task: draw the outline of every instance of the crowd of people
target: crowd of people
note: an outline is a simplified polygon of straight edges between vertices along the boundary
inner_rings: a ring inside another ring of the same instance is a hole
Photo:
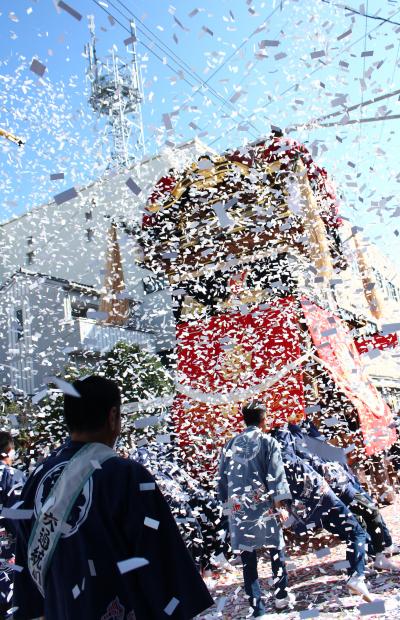
[[[391,556],[400,552],[377,506],[344,459],[341,450],[334,451],[311,421],[305,419],[300,425],[286,424],[270,430],[264,404],[253,400],[242,407],[244,431],[231,438],[222,451],[215,484],[203,485],[188,473],[176,447],[154,441],[133,449],[129,454],[118,455],[117,441],[121,431],[120,392],[115,383],[97,375],[78,380],[64,397],[64,415],[70,438],[45,458],[27,475],[13,467],[14,443],[9,432],[0,432],[0,487],[2,510],[0,585],[0,616],[17,620],[49,619],[60,620],[109,620],[190,619],[210,608],[214,602],[203,579],[211,572],[228,570],[238,561],[242,562],[244,587],[254,617],[267,617],[257,567],[259,550],[268,552],[273,576],[273,599],[277,611],[295,607],[295,600],[288,581],[285,553],[285,530],[302,540],[317,528],[323,528],[346,543],[347,587],[368,602],[373,600],[365,581],[365,565],[369,557],[377,570],[398,570]]]

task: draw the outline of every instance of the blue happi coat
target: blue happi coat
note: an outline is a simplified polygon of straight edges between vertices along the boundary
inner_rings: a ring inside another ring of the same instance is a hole
[[[346,505],[350,504],[357,492],[362,490],[359,482],[354,474],[349,467],[338,462],[325,460],[318,456],[308,452],[302,441],[304,435],[310,434],[311,437],[318,438],[321,442],[324,439],[322,435],[318,433],[316,428],[309,428],[305,424],[303,429],[298,425],[289,424],[288,428],[295,440],[295,449],[298,456],[307,462],[323,477],[340,500]]]
[[[15,550],[15,526],[13,521],[0,517],[0,615],[12,607],[11,598],[14,572],[13,567],[13,561]],[[2,508],[9,508],[15,505],[20,499],[21,492],[25,479],[23,473],[13,467],[0,461],[0,504]]]
[[[284,545],[282,530],[274,514],[274,502],[291,498],[278,442],[254,426],[248,426],[246,430],[229,441],[222,451],[219,472],[219,498],[227,505],[232,548],[236,550],[252,550],[266,546],[281,549]]]
[[[87,481],[76,500],[67,522],[68,527],[57,543],[44,584],[44,599],[32,579],[27,566],[27,547],[34,520],[66,464],[84,444],[77,442],[69,441],[49,457],[32,473],[22,492],[22,509],[33,510],[33,518],[17,521],[17,544],[16,563],[24,569],[16,574],[14,592],[15,620],[25,620],[42,616],[49,620],[161,620],[168,617],[174,620],[189,620],[212,604],[212,600],[183,542],[167,504],[149,472],[142,466],[132,460],[115,456],[104,462]],[[145,558],[149,564],[121,574],[117,563],[130,558]]]

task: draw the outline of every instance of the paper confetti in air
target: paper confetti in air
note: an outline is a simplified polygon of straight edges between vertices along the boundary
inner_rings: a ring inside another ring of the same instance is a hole
[[[263,40],[259,43],[259,47],[261,48],[270,47],[275,47],[279,46],[280,42],[277,40]]]
[[[137,40],[135,36],[130,36],[124,40],[124,45],[129,45],[133,43]]]
[[[118,562],[117,565],[120,572],[122,574],[132,571],[145,566],[149,564],[149,561],[144,558],[138,557],[134,557],[123,561]]]
[[[91,576],[94,577],[96,576],[96,572],[95,568],[94,561],[90,559],[88,559],[89,571]]]
[[[159,521],[156,520],[149,517],[145,517],[144,521],[144,525],[153,529],[158,529],[159,525]]]
[[[175,610],[179,603],[179,601],[177,598],[173,597],[164,609],[165,614],[169,615],[170,617]]]
[[[26,509],[12,508],[8,508],[4,507],[1,511],[0,516],[7,519],[16,520],[26,520],[31,518],[33,514],[33,510]]]
[[[132,178],[129,178],[126,182],[126,184],[131,191],[137,196],[141,193],[142,190],[141,189],[135,182]]]
[[[36,404],[42,400],[44,398],[45,398],[48,392],[47,388],[36,393],[32,398],[32,404]]]
[[[154,482],[149,482],[147,483],[140,483],[140,485],[139,486],[141,491],[151,491],[155,490],[156,487]]]
[[[322,548],[317,550],[316,550],[315,554],[317,558],[321,558],[326,557],[330,555],[330,549],[326,548]]]
[[[152,426],[157,424],[161,421],[159,416],[149,416],[135,420],[134,425],[136,429],[144,428],[148,426]]]
[[[71,188],[62,192],[61,193],[54,196],[54,200],[58,206],[77,197],[78,196],[77,192],[74,187]]]
[[[69,5],[62,0],[59,0],[58,5],[61,8],[72,16],[79,21],[82,19],[82,15],[77,11]]]
[[[60,378],[56,377],[48,377],[48,383],[54,383],[63,393],[76,398],[81,398],[81,394],[77,390],[72,384]]]
[[[46,66],[44,65],[36,59],[33,59],[31,64],[30,66],[30,70],[35,73],[39,76],[42,77],[44,74],[46,70]]]
[[[315,618],[320,616],[320,611],[317,609],[308,609],[306,610],[302,610],[299,612],[299,616],[301,620],[305,620],[311,618]]]

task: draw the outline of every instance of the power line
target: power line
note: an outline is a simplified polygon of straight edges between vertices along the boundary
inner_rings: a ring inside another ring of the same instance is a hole
[[[300,82],[293,85],[289,87],[280,93],[278,97],[282,97],[297,87],[303,82],[311,76],[320,71],[322,67],[327,65],[320,65],[307,75],[302,78]],[[346,46],[340,51],[335,55],[332,61],[339,57],[342,54],[350,49],[355,45],[364,39],[364,35],[363,35],[352,43]],[[367,34],[370,34],[382,26],[383,21],[376,26],[371,29]],[[220,139],[221,135],[216,138],[208,145],[210,146]],[[265,107],[271,105],[272,101],[266,102]],[[400,11],[399,8],[393,15],[397,15]],[[328,4],[332,4],[329,1]],[[306,124],[302,125],[308,126]],[[293,127],[296,128],[296,126]]]
[[[390,84],[391,83],[392,85],[394,82],[394,78],[397,68],[397,64],[400,52],[400,41],[399,41],[397,49],[396,57],[395,59],[393,71]],[[386,126],[382,125],[381,128],[378,141],[380,143],[382,142],[382,138],[385,127]],[[377,157],[377,153],[375,151],[375,155],[371,168],[374,169],[375,163]]]
[[[189,68],[189,71],[184,68],[180,59],[178,61],[172,58],[172,61],[180,67],[185,73],[189,73],[190,77],[196,82],[200,83],[200,87],[193,91],[193,95],[197,94],[203,88],[205,88],[224,105],[235,111],[243,120],[248,120],[245,116],[238,112],[231,102],[227,100],[210,86],[199,76]],[[164,61],[154,50],[141,40],[140,43],[159,60],[165,65],[165,64],[177,75],[193,88],[195,88],[195,85],[188,81],[189,80],[172,66]],[[96,0],[92,0],[96,5],[109,15],[122,27],[127,31],[131,32],[119,19]],[[171,58],[171,54],[162,49],[159,44],[152,41],[160,51]],[[121,12],[112,2],[109,2],[124,18],[130,21],[128,17]],[[250,124],[259,136],[260,131],[251,121]],[[137,28],[149,39],[151,39],[151,37],[142,31],[140,27]],[[131,14],[134,18],[134,14],[128,9],[127,9]],[[173,54],[178,58],[179,58],[174,52]]]
[[[388,18],[384,18],[377,15],[371,15],[360,11],[346,5],[343,5],[332,2],[329,0],[321,0],[322,2],[327,4],[332,5],[338,8],[342,8],[352,13],[369,19],[373,19],[378,20],[385,23],[389,23],[395,25],[400,26],[400,22],[396,22]]]
[[[99,8],[105,12],[116,22],[125,30],[129,33],[131,33],[129,29],[116,17],[96,0],[92,0]],[[165,63],[163,58],[162,58],[151,48],[143,41],[140,41],[141,45],[145,48],[157,58],[161,62],[170,68],[175,74],[179,75],[175,68],[167,63]],[[188,81],[186,77],[183,76],[184,81],[193,88],[194,85]]]
[[[252,32],[249,36],[245,38],[243,42],[224,60],[224,62],[219,65],[209,77],[206,81],[206,84],[227,64],[248,42],[255,34],[257,34],[263,30],[266,23],[275,13],[282,6],[277,5],[275,9],[271,12],[258,28]]]
[[[393,97],[400,94],[400,88],[398,90],[382,95],[376,97],[360,103],[347,107],[343,110],[337,111],[321,117],[319,117],[311,121],[306,124],[297,124],[290,127],[286,129],[286,132],[289,133],[299,128],[304,129],[312,128],[321,121],[322,121],[342,115],[344,113],[348,113],[362,107],[365,107],[383,100],[389,98]]]
[[[262,31],[265,24],[279,8],[282,10],[282,4],[277,6],[259,26],[252,32],[232,54],[214,71],[208,79],[207,84],[214,76],[226,63],[230,61],[233,56],[240,51],[244,45],[248,42],[253,35],[258,33]],[[260,60],[258,57],[255,62],[249,67],[247,71],[242,78],[238,83],[238,86],[241,86],[253,70],[256,68],[257,64]],[[213,145],[219,138],[220,136],[209,143],[209,146]],[[236,126],[236,125],[227,130],[227,133],[230,133]],[[281,30],[284,28],[281,26]],[[285,23],[286,25],[288,18]]]
[[[362,122],[363,116],[364,90],[363,86],[365,83],[366,55],[365,54],[367,46],[367,36],[368,20],[365,16],[364,35],[364,48],[362,56],[363,56],[363,66],[362,79],[360,80],[361,96],[361,104],[359,108],[360,112],[359,121],[358,150],[357,148],[357,173],[359,168],[361,147],[362,131],[363,126]],[[369,0],[366,0],[366,13],[368,12],[369,6]]]
[[[394,114],[396,115],[391,115],[376,117],[363,118],[350,120],[350,119],[343,122],[339,121],[330,123],[323,123],[317,126],[320,127],[325,127],[342,126],[355,124],[391,120],[400,119],[400,114]]]
[[[238,54],[241,49],[245,46],[254,35],[264,30],[266,24],[273,15],[280,9],[282,10],[282,6],[278,5],[276,7],[250,35],[244,39],[240,45],[216,68],[206,80],[204,80],[179,56],[165,43],[162,40],[157,34],[149,28],[147,26],[122,0],[116,0],[121,5],[134,17],[135,21],[139,23],[154,37],[166,48],[167,48],[172,55],[179,59],[180,62],[186,65],[193,74],[206,86],[213,78],[232,58]]]
[[[363,35],[357,39],[357,40],[345,47],[333,57],[332,61],[339,57],[342,54],[350,49],[364,39],[364,35]],[[306,79],[313,75],[317,72],[321,70],[324,65],[320,65],[303,78],[300,83],[301,83]],[[294,84],[279,94],[279,97],[281,97],[289,92],[298,86],[300,84]],[[384,24],[382,22],[376,26],[370,30],[369,30],[367,34],[370,34],[376,30]],[[400,12],[400,8],[394,13],[397,14]],[[271,105],[269,101],[266,106]]]
[[[155,37],[165,49],[161,49],[160,45],[156,44],[159,49],[171,57],[171,55],[177,59],[172,58],[173,61],[185,71],[189,73],[200,85],[194,92],[192,96],[200,91],[204,87],[217,97],[221,101],[222,105],[227,106],[236,112],[236,109],[231,102],[218,93],[209,83],[211,76],[206,81],[194,70],[178,55],[166,44],[162,40],[160,37],[149,28],[134,14],[132,10],[123,3],[122,0],[117,0],[118,3],[125,8],[125,10],[149,32],[151,36],[145,33],[140,26],[136,27],[150,40]],[[109,3],[122,15],[127,19],[130,19],[125,15],[110,0]],[[252,123],[249,123],[258,134],[260,130]],[[178,109],[178,113],[188,101],[187,99]],[[238,114],[241,118],[245,119],[244,115]],[[234,52],[237,53],[238,49]],[[168,52],[165,51],[166,48]]]

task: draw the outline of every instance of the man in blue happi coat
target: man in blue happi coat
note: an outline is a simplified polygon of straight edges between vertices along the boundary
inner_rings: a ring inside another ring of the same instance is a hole
[[[14,441],[11,433],[4,431],[0,431],[0,500],[1,510],[9,508],[19,502],[22,489],[25,479],[24,474],[13,466],[15,455]],[[0,519],[0,619],[7,617],[7,610],[12,607],[11,603],[13,583],[14,567],[15,541],[15,529],[14,522],[3,515]]]
[[[349,578],[346,584],[351,591],[360,595],[367,601],[372,601],[374,597],[369,593],[365,580],[365,558],[367,535],[365,531],[346,505],[338,498],[324,478],[303,458],[296,452],[296,438],[290,431],[287,424],[272,429],[271,435],[280,443],[287,479],[292,497],[291,511],[294,522],[291,526],[292,530],[299,535],[306,535],[308,531],[318,527],[324,528],[331,533],[338,535],[341,540],[347,544],[347,551],[346,555]]]
[[[119,457],[113,449],[121,428],[120,393],[115,383],[98,376],[90,376],[69,386],[64,398],[64,414],[71,438],[38,466],[27,481],[22,494],[23,503],[19,510],[27,511],[26,518],[18,520],[16,563],[24,570],[16,574],[14,598],[14,620],[26,620],[43,616],[49,620],[159,620],[163,619],[188,620],[208,608],[213,602],[183,542],[167,504],[150,473],[141,465],[132,460]]]
[[[372,498],[362,486],[357,477],[347,464],[328,459],[329,452],[327,450],[325,459],[322,454],[318,455],[309,451],[305,438],[310,437],[319,441],[322,448],[324,444],[324,437],[311,421],[305,420],[301,425],[289,424],[288,428],[295,439],[296,453],[305,460],[319,473],[323,476],[335,494],[351,511],[369,535],[369,547],[370,553],[374,558],[374,567],[379,570],[399,570],[398,566],[389,559],[386,554],[390,554],[394,547],[392,538],[388,528],[377,506]]]
[[[183,539],[195,562],[202,574],[219,567],[231,568],[226,559],[229,551],[229,546],[226,535],[226,531],[223,526],[221,505],[213,495],[202,488],[198,481],[191,477],[185,469],[177,452],[164,444],[154,442],[145,446],[135,447],[131,452],[131,457],[143,465],[155,478],[168,504],[175,519]]]
[[[287,587],[288,583],[284,552],[284,543],[281,526],[277,517],[277,510],[284,507],[283,502],[291,497],[286,478],[278,441],[263,433],[262,429],[266,408],[261,402],[253,401],[243,407],[242,412],[246,430],[229,441],[222,451],[219,470],[219,498],[227,507],[232,549],[241,553],[245,590],[253,610],[253,617],[266,618],[257,569],[257,549],[265,548],[269,549],[274,582],[274,602],[277,609],[283,609],[293,603],[294,597],[288,594]]]

